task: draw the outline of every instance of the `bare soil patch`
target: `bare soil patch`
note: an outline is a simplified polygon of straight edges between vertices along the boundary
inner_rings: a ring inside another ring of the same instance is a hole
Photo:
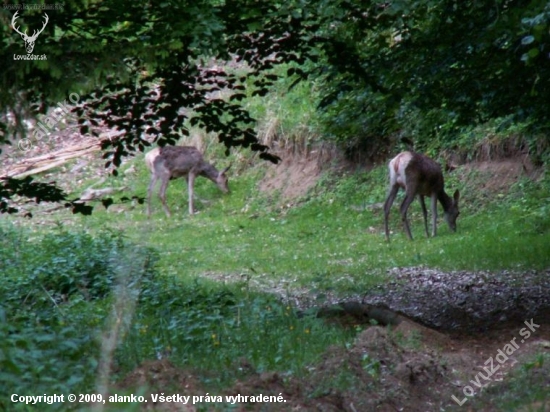
[[[146,389],[143,395],[149,402],[141,409],[168,412],[192,412],[197,410],[193,405],[172,402],[157,403],[151,402],[151,394],[163,393],[164,395],[169,396],[172,390],[182,395],[193,394],[202,394],[199,383],[193,375],[181,369],[174,367],[167,359],[153,361],[147,361],[130,373],[123,379],[111,390],[111,394],[118,393],[127,389],[132,390],[138,388]]]
[[[550,270],[540,272],[534,271],[521,271],[479,272],[459,271],[445,272],[424,267],[412,267],[410,268],[395,268],[390,271],[392,280],[375,294],[370,293],[362,298],[362,303],[383,306],[399,313],[417,322],[438,330],[479,333],[493,328],[497,325],[509,322],[518,322],[535,317],[539,319],[550,318]]]
[[[461,179],[464,183],[465,187],[471,186],[472,181],[476,182],[475,187],[487,195],[503,193],[507,193],[511,186],[517,182],[520,178],[525,177],[533,180],[537,180],[543,172],[542,168],[534,166],[528,156],[523,155],[518,157],[489,161],[479,161],[468,163],[462,166],[460,172],[463,175]]]
[[[385,411],[421,411],[460,410],[453,396],[460,401],[466,399],[461,389],[467,385],[473,387],[475,396],[467,399],[467,410],[494,411],[492,404],[483,402],[483,390],[472,383],[489,358],[497,355],[499,350],[514,337],[525,324],[510,324],[486,334],[465,336],[449,336],[424,327],[413,322],[405,321],[395,328],[369,327],[358,335],[350,348],[336,347],[329,348],[321,360],[310,368],[306,376],[298,377],[272,372],[257,373],[253,372],[224,391],[212,395],[247,396],[282,396],[286,402],[280,403],[240,403],[232,406],[238,411],[347,411],[351,412],[376,410]],[[172,390],[176,393],[191,395],[204,395],[206,391],[186,370],[179,370],[165,361],[148,362],[135,370],[117,386],[133,390],[144,385],[153,389],[148,392]],[[532,355],[541,351],[550,352],[550,323],[546,320],[531,338],[509,357],[491,377],[489,381],[481,381],[493,387],[504,386],[509,373]],[[166,409],[166,405],[147,405],[146,410],[195,410],[190,406],[186,409]],[[550,384],[548,377],[549,366],[541,365],[536,371]],[[240,368],[245,361],[241,359],[234,364],[235,369]],[[470,409],[475,401],[475,409]],[[230,405],[219,403],[221,407]],[[196,407],[206,406],[197,403]]]
[[[346,160],[341,150],[332,144],[323,142],[316,144],[312,147],[302,147],[298,145],[285,145],[275,141],[267,143],[273,148],[273,152],[283,160],[277,165],[265,162],[264,166],[268,169],[259,186],[259,191],[269,195],[279,195],[282,201],[290,201],[306,195],[309,190],[314,187],[324,171],[330,168],[332,172],[348,168],[351,169],[355,167],[350,161]]]
[[[393,280],[378,290],[356,299],[338,302],[335,296],[331,307],[339,307],[344,326],[364,327],[350,347],[333,347],[328,349],[322,359],[309,367],[304,376],[293,376],[277,372],[257,373],[245,359],[234,360],[235,371],[248,371],[248,375],[220,394],[233,396],[282,395],[286,403],[242,403],[232,410],[243,411],[405,411],[463,410],[452,397],[462,401],[466,398],[462,390],[466,386],[471,387],[475,395],[467,398],[464,408],[477,411],[496,411],[487,393],[505,393],[511,384],[509,374],[523,365],[536,354],[550,353],[550,272],[508,272],[494,273],[457,271],[443,272],[422,267],[391,270]],[[369,317],[360,311],[362,307],[369,308],[374,306],[399,314],[397,325],[385,327],[369,325]],[[485,387],[476,386],[480,372],[487,376],[485,367],[489,358],[494,358],[513,338],[519,347],[486,380],[480,378]],[[167,378],[155,377],[143,369],[151,368],[154,363],[147,363],[129,376],[149,376],[150,380],[124,379],[124,387],[144,385],[157,388]],[[542,363],[534,366],[531,374],[538,384],[544,383],[550,388],[550,365]],[[313,303],[305,294],[302,300],[296,292],[293,298],[305,308]],[[527,323],[536,325],[528,337],[519,333],[522,328],[528,328]],[[205,393],[197,378],[191,388],[199,394]],[[194,375],[181,370],[177,375],[170,367],[166,372],[176,377]],[[190,393],[189,387],[176,386],[175,390]]]
[[[282,161],[277,165],[267,165],[268,170],[264,179],[260,182],[259,189],[265,193],[271,194],[276,192],[280,194],[282,200],[290,200],[305,195],[316,183],[322,169],[318,158],[313,156],[305,157],[285,156]]]

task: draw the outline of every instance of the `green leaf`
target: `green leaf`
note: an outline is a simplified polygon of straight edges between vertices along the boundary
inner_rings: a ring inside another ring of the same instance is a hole
[[[527,45],[533,43],[535,39],[534,36],[530,35],[522,38],[522,42],[521,40],[522,45]]]
[[[527,53],[527,54],[531,60],[532,59],[538,56],[540,52],[538,48],[531,48]]]
[[[172,42],[171,42],[169,46],[170,49],[174,50],[178,50],[183,48],[183,44],[180,40],[176,40]]]

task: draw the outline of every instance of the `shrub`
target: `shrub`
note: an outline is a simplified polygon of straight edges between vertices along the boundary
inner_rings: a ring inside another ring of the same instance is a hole
[[[23,406],[11,403],[9,395],[15,393],[24,394],[83,393],[93,387],[98,360],[101,331],[115,285],[124,282],[126,287],[140,286],[142,279],[152,279],[154,257],[150,250],[126,243],[120,234],[106,231],[95,236],[85,233],[72,233],[62,230],[22,242],[30,234],[0,227],[1,240],[0,259],[0,294],[3,298],[0,302],[0,410],[30,410]],[[131,268],[121,266],[124,262],[121,256],[134,256],[139,255],[141,259],[135,259]]]

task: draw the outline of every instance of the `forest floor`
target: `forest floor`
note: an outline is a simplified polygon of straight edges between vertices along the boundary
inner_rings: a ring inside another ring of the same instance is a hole
[[[246,359],[239,360],[242,370],[251,369],[247,378],[226,389],[223,395],[234,396],[281,395],[285,403],[241,403],[230,410],[275,411],[430,411],[453,410],[497,411],[491,402],[494,397],[513,396],[514,388],[535,381],[550,392],[550,365],[540,354],[550,355],[550,270],[502,271],[497,275],[479,271],[443,271],[423,266],[394,268],[390,271],[391,281],[362,296],[328,296],[323,306],[334,309],[325,321],[339,323],[345,328],[363,328],[350,347],[330,347],[321,361],[309,368],[306,377],[286,376],[282,373],[253,371]],[[169,387],[177,394],[205,393],[194,371],[175,367],[166,359],[145,362],[115,385],[121,390],[145,386],[152,392]],[[281,200],[291,205],[294,198],[305,194],[318,180],[322,167],[315,158],[297,158],[271,168],[258,187],[266,193],[276,191],[282,194]],[[480,173],[499,174],[498,187],[485,187],[487,191],[500,191],[531,167],[524,158],[467,164]],[[253,288],[278,295],[303,311],[316,309],[316,297],[298,288],[288,291],[266,278],[257,275],[250,284]],[[36,146],[24,154],[25,158],[46,154],[54,148],[58,150],[75,141],[76,131],[67,129],[64,138],[60,135],[48,145]],[[85,179],[72,179],[71,173],[94,161],[95,153],[79,159],[72,167],[62,167],[68,178],[64,181],[56,174],[56,180],[69,191],[75,191]],[[398,321],[388,326],[374,325],[365,307],[385,308],[399,316]],[[203,410],[204,406],[174,404],[157,404],[154,410],[183,411]],[[523,411],[550,411],[550,403],[535,403],[511,409]],[[4,172],[19,161],[16,148],[7,148]],[[205,273],[205,277],[224,282],[239,281],[238,275]],[[99,178],[106,173],[99,162],[99,168],[90,168],[90,175]]]
[[[224,392],[223,396],[282,395],[286,403],[244,403],[234,410],[250,411],[416,411],[420,412],[449,410],[498,411],[491,399],[509,396],[514,399],[513,388],[533,382],[550,390],[550,364],[540,357],[540,352],[550,354],[550,271],[541,272],[501,273],[496,282],[489,273],[455,272],[447,273],[432,269],[418,267],[392,270],[395,281],[381,288],[378,293],[333,303],[326,321],[339,323],[345,328],[365,328],[357,336],[352,346],[329,348],[321,361],[312,366],[305,377],[289,377],[279,373],[254,373],[245,358],[241,360],[241,368],[250,370],[249,378],[237,382]],[[120,388],[150,387],[152,392],[173,386],[175,393],[205,393],[193,371],[178,369],[165,360],[146,362],[127,376],[120,384]],[[369,325],[370,319],[360,304],[377,305],[399,314],[399,319],[391,326]],[[535,403],[511,408],[520,411],[550,411],[550,403]],[[159,405],[158,410],[201,410],[191,406]],[[296,293],[293,298],[306,310],[311,307],[310,295],[302,300]]]

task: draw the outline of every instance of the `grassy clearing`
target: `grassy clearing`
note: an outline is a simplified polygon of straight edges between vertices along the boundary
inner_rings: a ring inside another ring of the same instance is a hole
[[[459,172],[447,177],[447,187],[462,190],[462,206],[458,233],[452,234],[440,219],[438,238],[425,238],[418,202],[409,209],[415,242],[406,239],[397,213],[399,197],[391,214],[392,243],[384,240],[381,204],[385,198],[387,181],[385,165],[368,172],[337,174],[326,172],[312,191],[289,208],[275,193],[261,194],[257,188],[266,166],[243,152],[235,152],[229,160],[222,157],[223,148],[205,142],[209,158],[219,158],[221,167],[233,160],[230,195],[222,195],[211,182],[198,178],[196,185],[198,215],[188,216],[185,183],[182,179],[171,182],[166,195],[174,218],[167,219],[155,194],[152,219],[146,219],[146,204],[121,204],[105,210],[99,203],[91,217],[69,216],[64,212],[12,222],[5,218],[0,227],[0,294],[0,410],[8,408],[7,394],[39,392],[94,393],[99,366],[112,359],[117,371],[104,370],[113,381],[147,360],[167,357],[178,366],[193,370],[208,390],[223,387],[253,371],[277,371],[288,376],[307,376],[307,369],[316,363],[330,345],[347,345],[355,334],[310,317],[298,317],[294,308],[272,295],[251,288],[252,279],[279,290],[302,290],[321,297],[326,290],[341,297],[366,293],[387,281],[387,268],[422,265],[449,270],[517,270],[550,268],[550,183],[548,178],[538,181],[520,180],[505,193],[488,196],[482,190],[484,182],[469,178],[467,187]],[[266,143],[298,148],[293,153],[308,153],[314,132],[312,105],[304,106],[309,89],[297,89],[298,95],[282,94],[285,104],[262,107],[259,101],[250,100],[265,120],[261,128]],[[108,178],[104,186],[127,187],[123,195],[145,196],[150,175],[139,157],[124,167],[135,166],[135,175]],[[101,346],[116,329],[116,348],[113,353]],[[226,275],[233,281],[226,284],[214,281]],[[335,379],[347,384],[345,371]],[[39,410],[19,405],[20,410]]]
[[[481,202],[475,188],[463,187],[456,177],[450,178],[447,187],[462,190],[462,212],[458,222],[459,230],[453,235],[440,218],[437,238],[426,238],[418,202],[413,203],[410,211],[411,225],[415,242],[405,238],[398,212],[399,197],[394,205],[390,222],[394,233],[390,245],[384,240],[382,209],[370,206],[383,202],[386,194],[386,171],[384,165],[370,172],[336,176],[328,174],[321,178],[316,188],[295,207],[288,208],[276,198],[276,194],[264,195],[258,193],[257,183],[264,170],[261,164],[231,177],[230,184],[232,194],[224,195],[210,182],[202,178],[197,180],[196,195],[203,200],[194,202],[200,213],[194,216],[188,216],[185,182],[182,178],[170,183],[167,193],[168,202],[174,216],[166,219],[156,193],[153,198],[153,217],[147,220],[145,203],[117,210],[106,210],[99,204],[91,217],[73,217],[72,222],[76,227],[93,232],[105,228],[121,231],[131,242],[156,249],[160,257],[158,269],[163,274],[187,281],[204,275],[231,274],[255,277],[265,277],[285,283],[285,287],[318,290],[329,289],[339,294],[362,293],[383,281],[387,268],[424,265],[449,270],[509,270],[542,269],[550,266],[549,188],[547,179],[539,182],[519,181],[509,193],[479,207]],[[149,174],[140,158],[135,160],[137,175],[133,180],[130,195],[145,196]],[[67,215],[58,215],[61,221]]]
[[[505,196],[481,208],[469,206],[469,195],[458,180],[449,179],[449,187],[458,187],[465,193],[458,233],[454,234],[441,222],[438,238],[425,238],[418,203],[411,208],[414,243],[405,238],[395,207],[391,221],[393,232],[391,244],[384,242],[382,209],[369,207],[384,200],[386,188],[385,166],[364,174],[325,175],[312,192],[290,209],[275,196],[258,194],[257,183],[263,172],[261,165],[232,177],[230,195],[223,195],[206,179],[198,179],[196,193],[204,202],[195,202],[201,213],[189,217],[183,179],[171,183],[167,195],[174,217],[167,220],[155,196],[153,217],[147,220],[145,205],[126,206],[106,210],[100,205],[90,218],[57,214],[52,221],[72,222],[71,231],[53,227],[39,229],[30,221],[21,221],[17,230],[5,221],[2,245],[2,302],[0,316],[7,320],[0,329],[3,354],[1,379],[6,392],[40,390],[89,393],[95,386],[96,370],[106,352],[100,345],[114,328],[113,308],[122,307],[123,326],[117,331],[118,343],[112,355],[118,372],[107,371],[112,380],[125,374],[146,360],[166,356],[177,365],[194,371],[208,390],[216,390],[251,372],[240,364],[250,365],[255,372],[274,371],[293,376],[306,376],[308,367],[315,364],[330,345],[344,345],[354,338],[352,333],[310,317],[298,317],[294,308],[279,301],[277,297],[250,289],[250,279],[259,278],[290,291],[296,288],[320,295],[325,291],[342,296],[365,292],[385,282],[388,267],[424,265],[449,270],[513,270],[542,269],[550,266],[549,193],[547,181],[533,182],[521,181]],[[145,196],[149,175],[139,158],[131,195]],[[223,284],[210,280],[218,275],[232,274],[236,282]],[[122,303],[119,296],[135,297]],[[104,294],[113,288],[116,294]]]
[[[87,228],[110,227],[122,230],[132,241],[156,248],[161,257],[160,268],[162,273],[188,279],[207,273],[234,273],[250,275],[269,274],[270,278],[283,280],[301,288],[329,288],[343,293],[362,292],[382,281],[384,272],[390,267],[424,265],[449,270],[543,269],[550,265],[549,221],[545,213],[549,203],[547,181],[518,183],[508,196],[476,210],[469,206],[468,188],[461,187],[459,181],[450,180],[448,187],[459,187],[463,193],[463,204],[458,233],[452,234],[440,218],[438,237],[426,239],[417,201],[410,207],[414,242],[407,241],[402,229],[396,203],[391,216],[392,240],[389,245],[384,240],[382,209],[368,206],[384,201],[386,186],[385,167],[369,173],[352,174],[338,178],[328,175],[320,181],[317,188],[296,207],[291,208],[258,193],[256,187],[261,171],[236,176],[230,181],[232,194],[223,196],[210,182],[203,179],[198,180],[196,193],[208,203],[196,202],[201,212],[194,216],[187,215],[187,202],[183,180],[170,183],[167,196],[174,218],[166,219],[157,197],[153,198],[154,212],[150,221],[145,216],[145,205],[138,205],[134,210],[123,213],[105,212],[101,206],[91,217],[80,218],[80,225]],[[138,163],[141,170],[134,194],[145,195],[147,179],[145,168]]]

